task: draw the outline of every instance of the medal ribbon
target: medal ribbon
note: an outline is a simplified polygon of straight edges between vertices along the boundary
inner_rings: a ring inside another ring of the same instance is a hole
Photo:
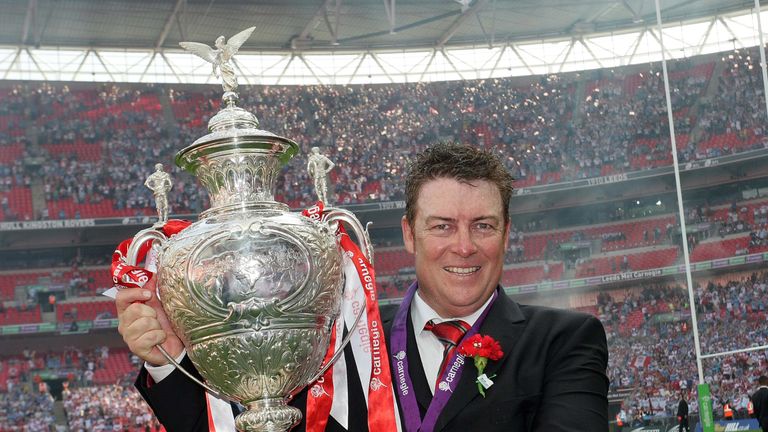
[[[448,361],[447,366],[438,380],[438,384],[435,389],[435,393],[423,419],[421,418],[418,404],[414,393],[412,380],[409,373],[407,349],[407,322],[411,303],[419,284],[415,281],[409,288],[402,302],[399,307],[391,328],[391,354],[394,359],[394,369],[397,377],[396,390],[405,420],[405,428],[407,432],[432,432],[435,427],[437,420],[457,386],[462,374],[465,364],[465,357],[459,353],[456,349]],[[491,301],[462,339],[462,341],[478,333],[480,328],[498,295],[498,288],[493,294]]]

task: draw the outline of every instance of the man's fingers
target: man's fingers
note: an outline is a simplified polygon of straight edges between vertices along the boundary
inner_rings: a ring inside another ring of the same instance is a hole
[[[141,317],[123,329],[123,338],[132,351],[143,357],[151,352],[154,346],[165,341],[166,334],[156,319],[148,317]]]
[[[144,284],[143,288],[152,292],[154,292],[156,288],[156,279],[154,275]]]
[[[119,314],[124,311],[133,303],[147,301],[152,298],[152,291],[141,288],[123,288],[118,291],[116,295],[116,307]]]
[[[129,325],[138,319],[144,317],[150,317],[157,320],[157,311],[153,308],[142,303],[134,303],[130,305],[120,314],[119,319],[120,323],[123,323]]]
[[[135,332],[136,330],[135,321],[145,318],[153,320],[160,325],[159,321],[157,317],[157,313],[153,308],[142,303],[133,303],[126,308],[123,312],[119,314],[118,327],[118,332],[125,337],[127,336],[129,332]]]
[[[122,334],[125,341],[129,344],[138,339],[143,335],[151,331],[158,330],[164,331],[158,320],[154,317],[146,316],[142,316],[129,323],[124,326]]]
[[[164,347],[174,358],[183,352],[183,344],[175,334],[163,309],[155,294],[155,279],[151,278],[142,288],[126,288],[119,290],[116,296],[116,305],[118,313],[118,331],[132,352],[147,362],[158,365],[167,363],[167,359],[156,347],[165,343]]]
[[[162,344],[165,340],[167,336],[165,332],[161,329],[156,329],[147,332],[137,340],[142,346],[148,346],[148,352],[150,352],[158,345]]]
[[[116,306],[119,313],[132,303],[139,301],[147,301],[151,299],[155,290],[156,284],[155,277],[151,277],[142,288],[123,288],[119,290],[116,296]]]
[[[133,350],[139,357],[152,364],[159,365],[166,364],[167,362],[166,358],[155,348],[164,342],[166,338],[165,332],[161,330],[152,330],[142,335],[139,339],[135,340],[132,346]]]

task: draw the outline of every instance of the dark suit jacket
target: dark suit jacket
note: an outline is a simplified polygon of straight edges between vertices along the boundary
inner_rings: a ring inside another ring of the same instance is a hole
[[[505,355],[498,361],[490,361],[485,371],[488,376],[496,375],[493,386],[487,390],[485,399],[479,395],[475,381],[477,374],[472,362],[468,362],[457,387],[437,421],[435,431],[533,431],[544,432],[567,431],[599,432],[608,430],[607,396],[608,382],[605,372],[607,365],[607,345],[604,331],[599,321],[590,315],[555,309],[519,305],[502,294],[490,310],[480,330],[481,334],[492,336],[500,343]],[[147,389],[145,384],[147,372],[143,370],[136,385],[169,432],[205,430],[206,421],[202,391],[178,372]],[[408,336],[409,368],[422,417],[429,404],[431,396],[408,319]],[[357,389],[350,389],[350,431],[367,431],[366,413],[362,391],[356,379],[349,379]],[[396,307],[381,307],[382,320],[388,337]],[[292,404],[304,410],[306,394],[301,393]],[[326,430],[334,432],[344,430],[331,419]],[[186,399],[196,399],[197,403],[188,403]],[[349,367],[351,355],[346,355]],[[350,369],[350,376],[358,375]]]
[[[763,387],[759,389],[750,397],[753,404],[753,417],[757,419],[763,431],[768,431],[768,389]]]

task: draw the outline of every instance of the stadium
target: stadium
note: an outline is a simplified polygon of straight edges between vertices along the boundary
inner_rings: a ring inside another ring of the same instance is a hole
[[[309,149],[316,146],[337,165],[330,173],[330,201],[371,224],[380,304],[399,303],[415,276],[414,260],[404,246],[399,224],[405,208],[404,171],[416,153],[437,142],[460,142],[491,150],[500,157],[516,179],[510,210],[512,224],[501,284],[516,302],[584,311],[600,319],[609,338],[609,430],[676,430],[679,394],[688,394],[692,426],[698,422],[697,384],[709,383],[714,420],[746,421],[758,375],[768,375],[768,141],[764,26],[768,21],[759,1],[713,0],[538,0],[287,0],[283,1],[185,0],[165,1],[1,0],[0,12],[0,431],[164,430],[132,385],[141,363],[118,335],[115,302],[101,293],[112,287],[110,265],[116,245],[157,221],[154,198],[143,182],[161,162],[174,180],[168,201],[172,218],[195,220],[211,203],[196,179],[175,166],[174,154],[207,133],[208,120],[221,106],[221,88],[207,63],[178,47],[183,40],[205,43],[257,26],[235,59],[241,105],[256,115],[263,129],[296,141],[302,149],[277,178],[276,198],[297,212],[315,203],[312,180],[306,170]]]

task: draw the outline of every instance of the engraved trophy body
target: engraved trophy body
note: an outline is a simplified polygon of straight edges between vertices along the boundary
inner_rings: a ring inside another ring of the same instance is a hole
[[[148,240],[154,240],[158,258],[157,293],[176,333],[184,343],[189,357],[205,380],[208,388],[244,405],[247,409],[235,419],[239,431],[286,431],[301,420],[301,411],[286,404],[289,398],[318,376],[329,345],[331,330],[340,313],[343,286],[342,253],[336,234],[337,224],[343,221],[350,226],[370,258],[370,245],[366,232],[351,213],[338,209],[327,210],[314,219],[290,212],[288,206],[274,200],[275,181],[280,169],[299,150],[296,142],[259,129],[256,116],[237,106],[237,96],[230,79],[224,81],[224,108],[209,121],[209,133],[176,154],[176,164],[196,175],[210,195],[211,208],[201,213],[199,220],[168,239],[158,229],[150,228],[137,234],[128,253],[128,261],[135,264],[138,248]]]

